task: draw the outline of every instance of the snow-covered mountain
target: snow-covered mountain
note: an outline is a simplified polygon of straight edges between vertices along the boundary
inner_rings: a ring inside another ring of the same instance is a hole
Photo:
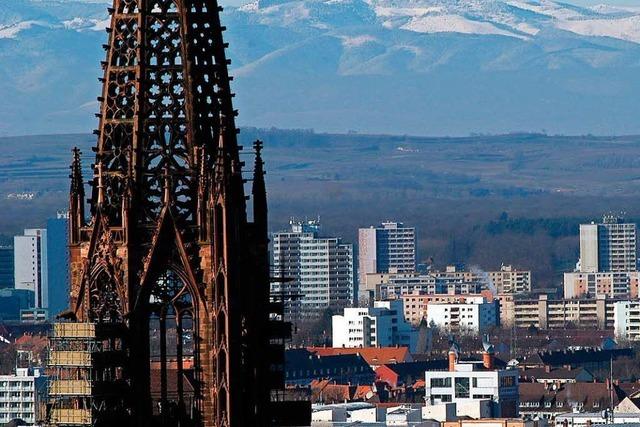
[[[223,15],[232,60],[242,125],[315,128],[320,130],[436,134],[464,134],[472,132],[546,131],[566,133],[640,133],[640,8],[604,6],[584,8],[549,0],[259,0],[238,8],[227,8]],[[108,23],[105,0],[0,0],[0,134],[82,131],[92,128],[100,60]]]

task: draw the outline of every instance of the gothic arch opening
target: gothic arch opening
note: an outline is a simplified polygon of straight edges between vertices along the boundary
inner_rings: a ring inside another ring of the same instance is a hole
[[[148,331],[149,345],[149,374],[152,402],[152,412],[159,425],[174,426],[186,426],[195,425],[198,411],[197,405],[198,389],[197,375],[199,367],[195,334],[197,330],[194,297],[183,279],[174,270],[168,269],[159,275],[150,288],[148,301],[149,325]]]

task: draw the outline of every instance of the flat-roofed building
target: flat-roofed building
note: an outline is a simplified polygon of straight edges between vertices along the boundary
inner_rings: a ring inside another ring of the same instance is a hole
[[[399,222],[389,222],[383,222],[379,227],[359,228],[359,279],[360,297],[364,299],[371,299],[374,289],[368,288],[365,279],[367,274],[374,273],[387,273],[391,272],[404,273],[410,273],[416,271],[416,235],[415,228],[406,226]]]
[[[318,221],[291,221],[291,230],[273,234],[273,262],[276,276],[285,278],[282,282],[273,283],[271,290],[273,294],[282,292],[289,303],[285,304],[285,314],[288,319],[316,318],[327,308],[338,309],[353,306],[355,293],[353,263],[353,246],[342,242],[341,238],[320,236],[320,225]]]
[[[513,301],[513,319],[509,325],[514,325],[519,328],[527,328],[532,326],[543,330],[552,329],[581,328],[591,328],[599,330],[614,329],[614,304],[618,301],[604,296],[599,296],[595,298],[581,299],[549,299],[547,295],[541,295],[536,299],[517,299]]]

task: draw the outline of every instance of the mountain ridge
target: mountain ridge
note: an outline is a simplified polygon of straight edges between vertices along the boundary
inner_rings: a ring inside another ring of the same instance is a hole
[[[640,134],[640,124],[633,114],[640,106],[640,9],[607,6],[579,7],[548,0],[292,0],[259,0],[240,7],[227,7],[223,15],[233,74],[241,125],[310,128],[331,132],[357,131],[427,135],[463,135],[476,132],[493,133],[545,130],[552,133],[579,134]],[[0,135],[63,132],[85,132],[95,125],[97,80],[108,18],[104,1],[0,0],[0,96],[13,102],[0,104]]]

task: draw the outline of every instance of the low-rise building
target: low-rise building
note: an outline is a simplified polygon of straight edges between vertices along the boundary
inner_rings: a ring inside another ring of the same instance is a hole
[[[478,281],[466,281],[462,278],[445,276],[437,277],[431,274],[415,272],[409,273],[398,273],[393,271],[389,273],[366,274],[365,278],[365,282],[367,289],[367,295],[376,300],[393,299],[398,298],[405,294],[411,294],[415,293],[422,294],[475,294],[480,293],[483,288],[483,284]]]
[[[405,319],[410,323],[414,325],[420,324],[424,319],[428,319],[427,313],[428,307],[432,304],[459,304],[471,303],[482,300],[492,302],[494,298],[490,291],[483,291],[479,294],[423,294],[419,293],[403,294],[401,298],[403,302],[403,308]]]
[[[403,313],[403,305],[401,300],[393,300],[391,301],[375,301],[373,307],[357,308],[345,308],[342,315],[334,315],[332,319],[332,329],[333,347],[358,348],[396,346],[407,346],[414,353],[418,345],[419,331],[406,322]]]
[[[501,301],[501,308],[512,315],[512,320],[501,316],[504,326],[515,326],[519,328],[527,328],[532,326],[544,330],[552,329],[585,328],[602,330],[614,328],[614,305],[616,300],[600,295],[594,298],[576,299],[549,299],[547,295],[541,295],[536,299],[516,299],[512,301]],[[513,309],[507,306],[513,303]]]
[[[488,302],[482,297],[468,298],[464,303],[432,303],[428,304],[427,318],[427,324],[452,333],[469,334],[477,333],[485,331],[490,328],[498,325],[499,320],[498,305],[496,301]]]
[[[313,380],[325,379],[336,382],[340,384],[345,384],[349,383],[354,385],[363,384],[372,384],[375,379],[375,373],[367,363],[360,355],[354,354],[323,356],[312,353],[305,349],[292,349],[285,352],[285,381],[288,386],[308,386]]]
[[[426,371],[425,376],[425,402],[427,406],[437,404],[451,402],[459,404],[481,400],[490,400],[492,404],[492,417],[517,417],[519,404],[518,389],[518,369],[497,369],[494,364],[493,346],[486,344],[482,362],[459,360],[459,349],[455,343],[449,352],[449,369],[445,371]]]
[[[636,413],[627,414],[619,413],[611,413],[608,411],[597,411],[593,412],[571,412],[558,415],[555,418],[555,427],[589,427],[597,425],[610,425],[615,424],[624,425],[628,427],[637,427],[640,423],[640,415]]]
[[[570,367],[562,367],[556,368],[546,365],[548,366],[524,369],[520,370],[520,383],[527,382],[536,382],[546,384],[551,384],[556,385],[569,383],[588,382],[593,382],[595,378],[593,374],[586,369],[581,367],[574,369]]]
[[[531,271],[525,270],[520,270],[510,265],[502,265],[499,271],[490,271],[486,272],[478,269],[472,270],[466,270],[462,269],[457,266],[447,266],[445,271],[431,273],[437,277],[448,277],[460,279],[466,282],[480,282],[483,286],[483,288],[491,290],[495,293],[519,294],[531,292],[532,286]]]
[[[306,349],[315,354],[322,356],[327,356],[349,354],[357,354],[364,358],[371,368],[375,370],[380,366],[390,364],[388,365],[403,364],[414,361],[408,347],[399,347],[377,347],[355,348],[329,347],[309,347]]]
[[[12,420],[16,420],[20,419],[29,424],[33,424],[37,422],[36,416],[39,399],[39,394],[43,392],[46,387],[46,378],[38,368],[17,368],[15,375],[0,375],[0,423],[5,424]]]

